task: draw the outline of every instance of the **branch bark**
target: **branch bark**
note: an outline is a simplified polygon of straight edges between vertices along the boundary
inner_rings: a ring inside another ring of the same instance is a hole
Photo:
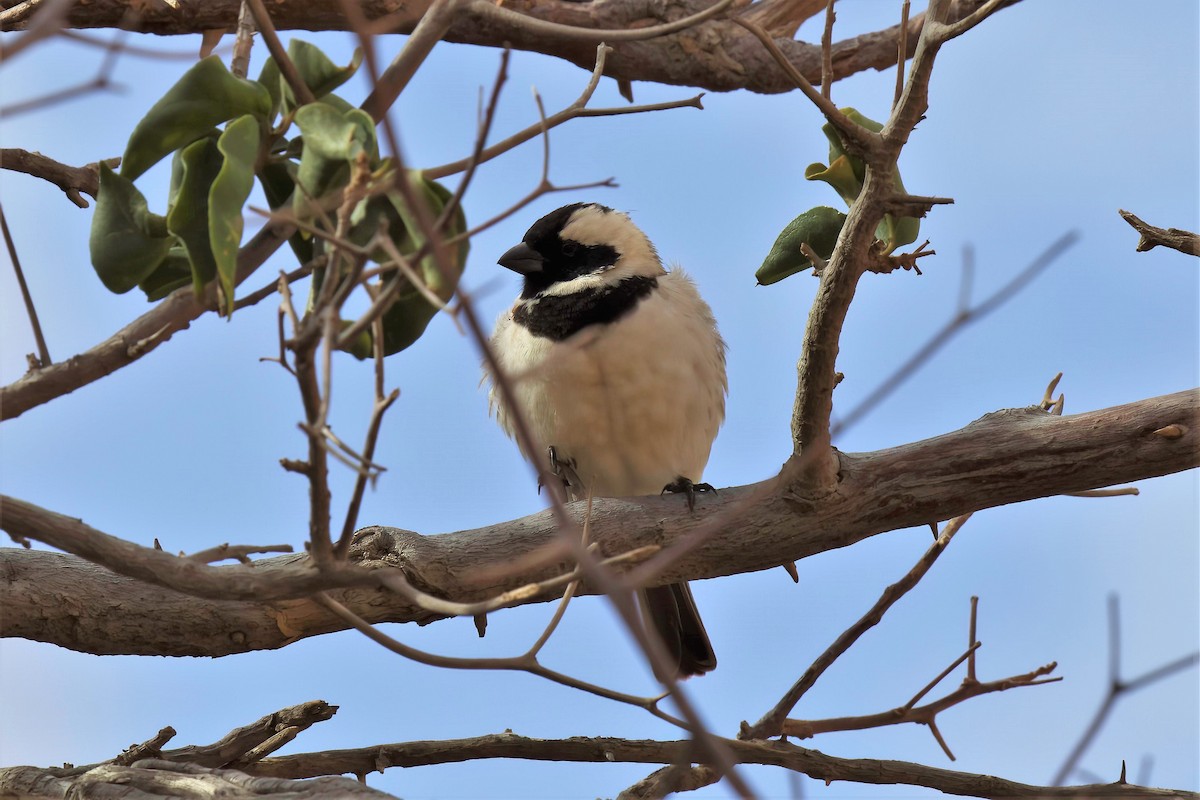
[[[1148,224],[1132,213],[1121,209],[1118,214],[1140,234],[1140,238],[1135,250],[1139,252],[1148,251],[1159,245],[1176,250],[1188,255],[1200,256],[1200,235],[1189,231],[1175,228],[1165,229]]]
[[[508,732],[461,739],[408,742],[271,757],[243,766],[244,772],[211,766],[213,746],[164,751],[161,758],[144,758],[127,767],[113,762],[75,769],[20,766],[0,769],[0,794],[27,797],[111,797],[115,787],[135,786],[146,799],[178,797],[183,787],[205,796],[219,789],[221,797],[391,797],[349,779],[326,777],[348,773],[362,776],[391,767],[414,767],[495,758],[584,763],[634,763],[684,765],[696,763],[695,743],[689,740],[661,741],[609,737],[529,738]],[[1196,793],[1146,787],[1123,782],[1065,787],[1045,787],[900,761],[840,758],[782,741],[723,741],[740,763],[776,766],[826,781],[851,781],[868,784],[920,786],[955,795],[989,798],[1161,798],[1197,798]],[[256,726],[311,706],[328,708],[320,700],[264,717]],[[712,782],[702,770],[696,785]],[[229,741],[240,731],[234,731],[221,742]],[[203,757],[188,758],[190,749]],[[649,788],[662,788],[662,781]]]
[[[715,91],[746,89],[760,93],[782,93],[796,87],[753,38],[728,16],[707,22],[687,31],[649,41],[609,42],[615,51],[606,72],[609,77],[699,87]],[[165,36],[235,28],[240,0],[220,0],[191,4],[142,3],[129,0],[98,0],[72,6],[65,23],[72,28],[123,28]],[[694,14],[713,4],[710,0],[683,0],[666,5],[642,0],[600,0],[590,3],[538,0],[508,0],[503,8],[534,20],[591,29],[634,29],[665,23]],[[488,0],[467,3],[445,37],[446,41],[496,47],[510,43],[514,48],[556,56],[590,71],[598,40],[547,38],[511,16],[500,17],[482,8]],[[883,70],[895,66],[900,25],[835,43],[832,51],[834,80],[869,69]],[[310,0],[282,0],[271,5],[271,18],[280,30],[346,30],[350,26],[338,3],[315,3]],[[432,1],[422,0],[401,6],[389,0],[365,0],[357,5],[378,32],[410,34]],[[789,61],[814,83],[821,81],[821,47],[793,40],[790,35],[778,40]],[[776,33],[789,34],[790,13],[774,13],[785,4],[777,0],[767,0],[749,5],[737,14],[769,24],[779,18]],[[982,0],[955,0],[949,20],[965,17],[982,5]],[[910,57],[924,22],[923,14],[909,21],[907,38]],[[0,31],[24,29],[30,18],[14,15],[0,23]]]
[[[389,766],[413,766],[464,761],[483,758],[503,758],[600,763],[625,762],[660,764],[694,763],[694,742],[635,740],[600,737],[578,737],[554,740],[536,739],[507,733],[465,739],[395,744],[356,749],[292,755],[266,759],[251,768],[255,774],[294,777],[343,773],[363,773]],[[907,784],[934,789],[950,794],[989,798],[1010,797],[1197,797],[1194,793],[1144,787],[1123,783],[1065,787],[1040,787],[997,778],[898,761],[838,758],[785,742],[749,742],[722,740],[742,763],[773,765],[801,772],[817,780],[839,780],[882,785]]]
[[[209,566],[124,542],[107,548],[95,544],[92,528],[11,497],[4,499],[0,526],[14,536],[37,540],[96,561],[102,568],[72,555],[9,548],[0,551],[4,582],[0,590],[0,635],[46,641],[83,652],[211,656],[282,647],[298,639],[344,629],[345,625],[306,596],[317,587],[340,587],[332,596],[367,620],[427,623],[441,617],[381,588],[374,570],[398,568],[409,583],[430,594],[460,602],[477,602],[570,570],[565,558],[548,565],[528,558],[557,540],[557,525],[549,512],[473,530],[427,536],[396,528],[372,527],[360,532],[350,553],[353,564],[319,573],[304,554],[265,559],[251,565]],[[1154,477],[1200,466],[1200,391],[1190,390],[1099,411],[1060,417],[1032,408],[993,412],[955,432],[888,450],[859,454],[839,453],[839,481],[831,495],[805,498],[779,478],[706,496],[698,514],[689,514],[675,498],[596,499],[593,505],[589,535],[607,557],[647,545],[669,546],[717,519],[721,530],[654,575],[657,584],[757,571],[854,543],[875,534],[947,519],[979,509]],[[561,588],[515,599],[513,605],[551,600]],[[570,504],[571,515],[581,522],[587,504]],[[523,559],[536,566],[514,571],[503,568]],[[578,593],[595,592],[585,581]]]

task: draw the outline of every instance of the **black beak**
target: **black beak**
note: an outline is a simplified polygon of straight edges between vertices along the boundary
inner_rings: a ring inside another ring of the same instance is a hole
[[[504,253],[498,260],[498,264],[522,275],[526,275],[543,272],[545,258],[523,241]]]

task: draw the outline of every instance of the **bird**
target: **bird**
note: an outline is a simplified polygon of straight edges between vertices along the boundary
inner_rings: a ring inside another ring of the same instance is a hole
[[[523,276],[523,289],[513,305],[499,317],[489,344],[499,367],[510,378],[513,395],[543,453],[522,453],[527,460],[541,462],[563,481],[569,498],[641,496],[666,492],[685,492],[690,509],[696,494],[715,490],[701,480],[715,436],[723,421],[727,391],[725,347],[711,310],[691,278],[678,265],[666,270],[652,242],[626,214],[596,203],[574,203],[554,210],[533,223],[521,241],[498,258],[498,264]],[[643,621],[660,636],[672,658],[673,679],[705,674],[716,667],[716,657],[687,582],[639,590]],[[503,430],[513,438],[515,419],[492,375],[489,405]]]

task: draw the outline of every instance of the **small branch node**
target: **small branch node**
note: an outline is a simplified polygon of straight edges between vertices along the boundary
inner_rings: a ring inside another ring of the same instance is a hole
[[[304,460],[284,458],[279,459],[280,466],[287,471],[303,475],[307,475],[310,470],[310,463]]]
[[[1186,426],[1178,424],[1171,424],[1153,431],[1153,434],[1168,439],[1178,439],[1184,436],[1188,430]]]
[[[1048,411],[1054,406],[1053,395],[1064,374],[1060,371],[1050,381],[1045,391],[1042,399],[1039,405],[1042,409]]]

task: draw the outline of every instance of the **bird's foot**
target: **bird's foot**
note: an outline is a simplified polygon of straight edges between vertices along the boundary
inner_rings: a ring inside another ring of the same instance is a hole
[[[670,493],[683,493],[686,495],[689,511],[694,511],[695,495],[710,492],[716,494],[717,490],[710,484],[706,483],[694,483],[689,479],[680,475],[675,480],[664,487],[661,494]]]
[[[575,470],[576,463],[574,459],[560,459],[556,447],[552,445],[547,448],[551,474],[561,481],[564,489],[569,489],[573,485],[571,478],[576,475]],[[538,484],[539,495],[543,486],[542,480],[539,475]]]

